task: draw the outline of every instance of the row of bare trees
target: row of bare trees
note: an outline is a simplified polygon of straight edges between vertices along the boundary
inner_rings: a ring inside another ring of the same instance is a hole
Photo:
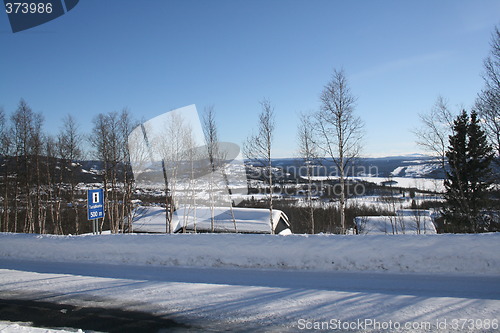
[[[61,131],[57,137],[48,136],[43,131],[44,120],[41,113],[35,113],[22,98],[16,110],[8,117],[4,110],[0,110],[0,153],[2,161],[2,177],[1,181],[2,189],[2,197],[0,231],[49,233],[62,233],[62,198],[73,207],[77,207],[75,200],[75,184],[73,174],[75,163],[81,156],[80,144],[77,132],[77,127],[72,117],[68,116],[64,119]],[[75,229],[78,233],[79,227],[76,221]],[[78,211],[74,215],[78,218]]]
[[[74,118],[69,114],[62,119],[62,125],[57,135],[48,135],[43,131],[44,119],[42,114],[34,112],[25,100],[21,99],[16,110],[9,115],[1,108],[0,113],[0,156],[1,160],[0,215],[0,232],[52,233],[56,234],[81,233],[89,228],[81,223],[86,220],[84,199],[85,189],[77,186],[82,172],[81,159],[92,157],[82,149],[88,139],[94,148],[93,156],[102,162],[104,166],[102,176],[107,200],[106,221],[113,232],[124,230],[124,216],[130,213],[130,201],[132,190],[132,180],[130,176],[128,160],[127,137],[133,125],[129,112],[125,110],[120,113],[113,112],[106,115],[101,114],[95,118],[93,132],[88,138],[80,132],[79,127]]]
[[[10,118],[10,127],[6,123],[6,116],[2,110],[0,119],[2,123],[0,136],[2,136],[2,152],[13,157],[8,160],[4,158],[3,162],[5,170],[3,175],[4,195],[2,208],[3,228],[7,229],[11,226],[16,231],[18,230],[26,232],[35,230],[35,220],[39,220],[39,227],[43,229],[44,225],[43,219],[40,219],[35,215],[41,212],[35,208],[40,206],[40,191],[35,192],[31,191],[31,184],[40,182],[41,175],[39,165],[39,158],[32,159],[31,156],[41,150],[41,135],[40,130],[43,120],[40,114],[35,114],[23,100],[21,100],[17,109]],[[11,222],[10,209],[11,202],[14,208],[14,213]],[[19,195],[20,196],[25,197],[22,206],[18,199]],[[11,175],[8,171],[10,169],[16,170],[15,174]],[[30,172],[31,165],[35,166],[34,172]],[[24,213],[22,217],[19,213],[22,210]]]
[[[307,179],[308,187],[306,199],[309,210],[310,231],[314,234],[314,210],[311,196],[313,169],[315,164],[326,158],[334,162],[335,168],[332,172],[332,176],[339,181],[340,194],[339,198],[340,226],[339,233],[346,233],[346,209],[347,197],[346,193],[347,179],[347,174],[349,167],[359,155],[362,147],[361,141],[363,137],[363,122],[355,113],[356,98],[351,92],[345,72],[341,70],[335,70],[321,93],[320,98],[321,105],[319,110],[310,114],[304,113],[300,116],[298,128],[298,152],[304,163],[306,172],[303,176]],[[249,160],[263,168],[269,187],[273,189],[273,168],[272,163],[273,149],[273,133],[275,128],[274,109],[268,99],[261,101],[261,110],[258,123],[258,132],[247,139],[244,146],[244,153]],[[273,194],[271,189],[268,198],[270,213],[271,226],[272,226]]]
[[[109,223],[109,228],[113,234],[127,230],[131,230],[129,226],[125,226],[126,221],[131,221],[132,206],[131,202],[134,182],[130,167],[130,158],[128,146],[128,140],[130,132],[138,125],[132,119],[130,113],[127,109],[123,109],[120,113],[116,112],[111,112],[107,114],[99,114],[93,121],[94,126],[90,138],[90,142],[94,150],[94,155],[102,164],[102,181],[105,194],[106,193],[104,201],[106,209],[105,218],[101,220],[99,228],[101,232],[106,221]]]

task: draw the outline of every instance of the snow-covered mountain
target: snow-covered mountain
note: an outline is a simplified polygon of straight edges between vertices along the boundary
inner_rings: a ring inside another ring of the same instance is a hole
[[[433,178],[444,179],[444,174],[440,168],[438,160],[433,157],[420,154],[409,154],[411,155],[381,157],[359,158],[355,160],[353,168],[349,169],[348,176],[364,176],[381,177],[385,178],[390,177],[429,178]],[[302,164],[302,160],[295,158],[283,158],[273,160],[274,165],[281,168],[286,169],[292,166],[297,166]],[[324,176],[322,169],[334,168],[334,163],[329,159],[319,162],[322,167],[318,168],[318,176]]]

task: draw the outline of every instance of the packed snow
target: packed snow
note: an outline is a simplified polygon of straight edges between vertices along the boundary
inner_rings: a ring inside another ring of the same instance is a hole
[[[119,265],[126,264],[137,265],[251,268],[358,272],[362,271],[404,273],[402,272],[489,275],[500,274],[500,233],[464,235],[443,234],[437,235],[368,235],[364,236],[348,235],[290,235],[286,236],[250,234],[195,234],[155,235],[133,234],[67,236],[21,234],[4,234],[0,235],[0,257],[24,260],[112,264]]]

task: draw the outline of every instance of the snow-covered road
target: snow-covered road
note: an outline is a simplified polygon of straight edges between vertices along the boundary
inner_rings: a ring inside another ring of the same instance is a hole
[[[442,331],[459,332],[474,328],[478,331],[494,331],[500,317],[500,276],[472,276],[468,275],[369,273],[210,268],[165,267],[113,265],[90,263],[59,263],[22,260],[0,259],[0,299],[10,299],[33,300],[85,307],[119,308],[123,310],[145,312],[192,326],[190,330],[211,331],[309,331],[314,328],[324,328],[333,331],[388,331],[389,326],[404,331]]]
[[[167,235],[99,235],[71,236],[0,234],[0,299],[9,304],[15,299],[100,309],[120,309],[122,316],[143,314],[189,326],[191,331],[306,331],[317,329],[336,331],[425,331],[429,332],[498,331],[500,312],[500,233],[477,235],[377,235],[373,236],[299,235],[286,236],[227,234]],[[68,309],[61,309],[60,316],[68,316]],[[89,320],[82,320],[80,328],[84,329]]]

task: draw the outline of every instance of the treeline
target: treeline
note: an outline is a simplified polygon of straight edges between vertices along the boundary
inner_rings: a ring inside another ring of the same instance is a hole
[[[107,229],[115,233],[125,229],[124,222],[131,211],[130,205],[133,181],[130,170],[127,143],[128,136],[135,124],[127,110],[98,115],[93,121],[92,135],[88,136],[81,133],[77,124],[71,115],[64,116],[62,128],[57,135],[49,135],[43,131],[44,119],[42,114],[34,112],[25,100],[21,99],[16,110],[11,115],[0,109],[0,154],[2,174],[0,180],[0,232],[50,233],[57,234],[77,234],[90,231],[87,221],[85,201],[85,190],[77,186],[82,169],[80,162],[83,158],[92,157],[100,161],[103,167],[99,176],[105,190],[106,218],[99,223],[100,230]],[[91,146],[93,151],[85,152],[83,146]]]

